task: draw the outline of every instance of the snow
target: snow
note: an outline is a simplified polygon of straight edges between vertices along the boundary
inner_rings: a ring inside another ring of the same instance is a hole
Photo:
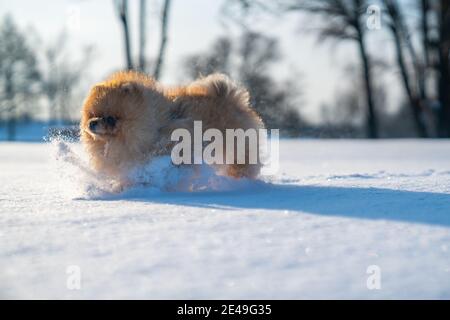
[[[257,181],[238,181],[216,176],[206,168],[202,169],[194,193],[184,190],[168,191],[181,180],[191,177],[189,170],[174,168],[164,157],[141,169],[136,176],[148,186],[132,188],[120,194],[109,194],[110,183],[90,172],[78,144],[48,143],[0,143],[0,298],[39,298],[76,299],[85,298],[260,299],[358,298],[362,299],[395,298],[450,298],[450,141],[427,141],[409,140],[371,141],[283,140],[280,147],[281,170],[278,175]],[[381,288],[370,290],[367,285],[371,265],[379,267]],[[81,289],[75,290],[67,284],[73,265],[81,271]]]

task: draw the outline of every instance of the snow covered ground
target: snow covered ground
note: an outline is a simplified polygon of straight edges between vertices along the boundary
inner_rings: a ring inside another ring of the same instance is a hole
[[[184,192],[167,192],[154,188],[138,188],[115,196],[92,191],[92,183],[81,170],[62,160],[55,160],[55,144],[0,143],[0,298],[226,298],[274,298],[359,298],[366,299],[389,298],[450,298],[450,141],[348,141],[284,140],[281,145],[281,173],[262,182],[237,182],[215,179],[220,191]],[[370,290],[367,285],[368,278],[370,283],[380,282],[381,288]],[[72,287],[80,270],[81,288]]]

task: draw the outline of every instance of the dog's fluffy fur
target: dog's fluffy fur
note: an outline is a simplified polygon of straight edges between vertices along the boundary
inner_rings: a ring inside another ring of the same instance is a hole
[[[262,120],[250,106],[248,92],[234,83],[226,75],[214,74],[200,79],[185,87],[165,88],[146,75],[135,72],[117,72],[105,81],[94,86],[85,101],[82,109],[81,130],[81,139],[90,157],[93,168],[102,173],[120,179],[125,172],[132,167],[143,163],[158,155],[170,155],[173,144],[170,140],[171,131],[182,127],[193,133],[193,121],[202,120],[203,130],[214,128],[221,130],[225,139],[225,130],[241,128],[245,130],[252,128],[258,129],[263,128]],[[232,177],[257,177],[261,165],[239,164],[217,166],[221,171]]]

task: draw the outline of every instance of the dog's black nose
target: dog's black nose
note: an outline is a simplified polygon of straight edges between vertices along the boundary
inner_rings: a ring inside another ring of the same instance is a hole
[[[93,132],[94,132],[98,124],[98,120],[91,120],[89,123],[89,129]]]

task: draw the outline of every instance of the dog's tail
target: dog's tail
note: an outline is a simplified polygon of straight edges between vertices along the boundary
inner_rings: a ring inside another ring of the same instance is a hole
[[[202,87],[206,89],[208,96],[229,100],[227,101],[232,102],[236,105],[249,107],[250,95],[246,89],[238,85],[234,82],[227,76],[219,73],[216,73],[200,79],[194,82],[190,87]]]
[[[186,97],[202,97],[213,100],[209,105],[219,109],[227,109],[230,111],[225,113],[232,117],[238,114],[241,119],[238,125],[244,125],[245,128],[263,128],[264,125],[258,113],[251,107],[250,100],[250,94],[245,88],[232,81],[228,76],[220,73],[215,73],[198,79],[187,86],[169,89],[164,92],[166,96],[174,100]]]
[[[224,102],[226,101],[234,105],[239,106],[245,109],[250,107],[250,96],[247,90],[233,82],[229,77],[224,74],[219,73],[216,73],[203,77],[193,82],[189,86],[169,88],[164,91],[165,96],[172,99],[185,96],[196,97],[202,97],[217,98]]]
[[[264,126],[260,116],[255,109],[251,107],[250,99],[250,95],[246,88],[233,81],[227,76],[225,74],[215,73],[208,76],[201,78],[190,85],[189,87],[196,88],[203,88],[207,92],[207,96],[218,101],[214,104],[219,108],[235,108],[243,112],[246,116],[247,121],[240,120],[242,126],[243,122],[247,123],[247,128],[263,128]]]

